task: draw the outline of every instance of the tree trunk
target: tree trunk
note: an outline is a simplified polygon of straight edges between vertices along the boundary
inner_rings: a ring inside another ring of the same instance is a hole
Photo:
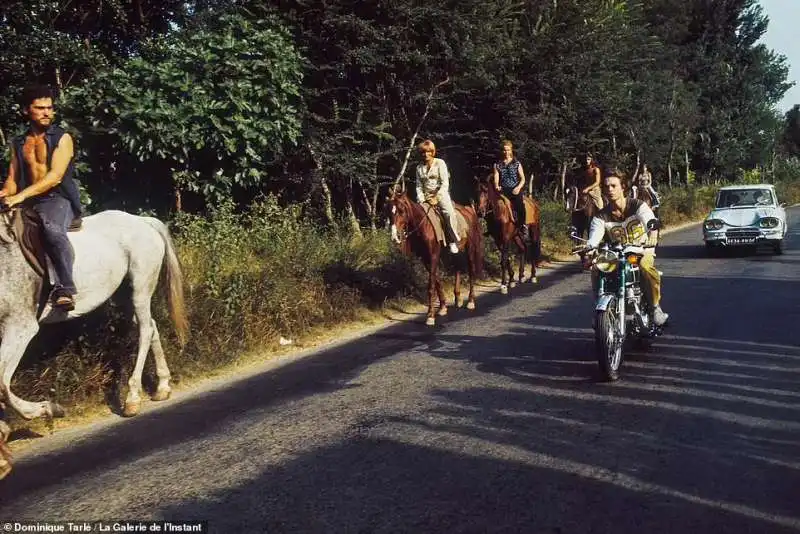
[[[673,186],[673,176],[671,160],[667,160],[667,168],[668,186],[671,190]]]
[[[527,188],[528,196],[532,198],[534,198],[534,176],[532,172],[531,173],[528,177],[527,184]]]
[[[322,163],[317,156],[316,153],[309,143],[307,147],[312,158],[315,168],[312,172],[312,180],[318,182],[322,193],[323,210],[323,214],[327,224],[335,229],[336,223],[333,212],[333,203],[331,190],[323,173],[323,168]]]
[[[688,151],[687,149],[684,150],[685,168],[685,172],[684,172],[687,185],[691,185],[689,184],[690,178],[690,162],[689,158]]]
[[[559,200],[563,203],[565,199],[566,176],[568,169],[568,162],[564,160],[561,164],[561,168],[559,185],[556,189],[556,196],[553,200]]]
[[[777,151],[773,148],[771,156],[770,171],[770,177],[769,182],[771,183],[775,183],[775,172],[777,155]]]
[[[333,204],[331,191],[326,179],[324,177],[320,171],[315,172],[322,193],[323,207],[323,213],[327,223],[330,227],[336,228],[336,224],[333,212]]]
[[[395,186],[404,179],[404,175],[409,161],[417,140],[420,131],[429,113],[431,103],[437,90],[442,86],[448,83],[450,80],[449,76],[444,80],[437,84],[432,88],[427,96],[426,106],[422,115],[417,125],[415,130],[412,134],[400,169],[394,182]],[[403,183],[403,190],[405,190],[405,183]]]
[[[373,200],[370,200],[369,196],[367,193],[367,188],[365,184],[359,181],[359,186],[361,193],[361,199],[364,205],[369,221],[370,229],[375,230],[377,217],[376,212],[377,195],[373,194]],[[377,191],[377,186],[375,188]]]
[[[345,215],[349,225],[353,234],[359,237],[363,237],[359,220],[358,220],[354,206],[354,198],[355,194],[354,189],[354,180],[351,176],[347,183],[347,187],[345,205]]]
[[[638,176],[640,171],[641,161],[641,149],[638,142],[635,132],[632,127],[629,130],[631,141],[636,152],[636,164],[633,175],[631,179],[631,185],[636,182]]]
[[[348,195],[345,204],[345,215],[353,235],[362,238],[363,236],[359,222],[355,214],[351,197],[351,195]]]
[[[673,187],[673,174],[672,163],[676,147],[676,142],[674,132],[670,138],[670,142],[667,161],[668,184],[670,189]]]
[[[182,196],[180,187],[177,183],[174,188],[175,209],[177,213],[182,211]]]

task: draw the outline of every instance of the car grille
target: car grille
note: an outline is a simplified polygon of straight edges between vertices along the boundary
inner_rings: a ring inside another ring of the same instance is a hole
[[[726,231],[726,239],[729,244],[741,244],[754,243],[759,238],[760,234],[759,229],[745,228],[743,229],[730,229]]]

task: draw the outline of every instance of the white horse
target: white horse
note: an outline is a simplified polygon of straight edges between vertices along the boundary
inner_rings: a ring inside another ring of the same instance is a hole
[[[12,377],[29,343],[38,331],[40,323],[55,323],[79,317],[97,308],[109,299],[127,277],[131,285],[134,313],[139,332],[139,344],[135,366],[128,382],[129,390],[124,404],[123,415],[132,417],[140,410],[143,369],[148,351],[152,349],[155,359],[158,386],[152,400],[166,400],[171,394],[170,373],[155,322],[151,314],[151,302],[163,266],[170,313],[181,344],[185,344],[188,328],[184,305],[181,269],[167,226],[157,219],[111,210],[85,217],[81,230],[68,233],[74,252],[75,309],[69,312],[51,306],[49,301],[37,318],[43,281],[26,260],[11,230],[14,217],[21,215],[16,208],[0,214],[0,363],[0,407],[9,406],[27,420],[43,416],[60,417],[64,415],[63,407],[51,401],[31,402],[17,397],[10,389]],[[10,470],[9,455],[4,443],[8,436],[7,426],[0,420],[0,479]],[[4,456],[8,467],[4,474]]]

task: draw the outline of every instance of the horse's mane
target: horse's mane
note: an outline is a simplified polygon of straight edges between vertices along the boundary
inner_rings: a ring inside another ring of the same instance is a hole
[[[408,212],[409,215],[424,216],[424,211],[421,204],[417,202],[412,201],[411,199],[405,191],[403,191],[396,194],[393,199],[399,203],[403,205],[404,211]]]
[[[643,201],[649,206],[652,206],[654,200],[648,189],[649,188],[639,186],[637,190],[639,198]]]
[[[505,213],[501,207],[506,205],[501,200],[501,196],[500,192],[496,191],[492,182],[491,174],[483,183],[486,187],[488,201],[491,206],[495,219],[500,220],[501,213]],[[511,207],[505,206],[506,211]]]
[[[427,218],[423,206],[419,203],[412,200],[405,191],[400,191],[393,194],[391,200],[404,214],[407,219],[407,224],[418,229],[425,225]],[[412,241],[421,237],[418,231],[407,232],[407,236],[402,242],[401,249],[405,254],[410,255],[413,253],[412,246]]]

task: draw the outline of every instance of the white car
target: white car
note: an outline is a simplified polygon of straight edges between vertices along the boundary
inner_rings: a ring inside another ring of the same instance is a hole
[[[712,251],[721,247],[771,245],[776,254],[781,254],[783,249],[783,240],[787,232],[787,222],[785,204],[779,204],[774,186],[770,184],[756,184],[758,185],[726,186],[718,191],[715,208],[705,219],[703,225],[703,239],[708,250]]]

